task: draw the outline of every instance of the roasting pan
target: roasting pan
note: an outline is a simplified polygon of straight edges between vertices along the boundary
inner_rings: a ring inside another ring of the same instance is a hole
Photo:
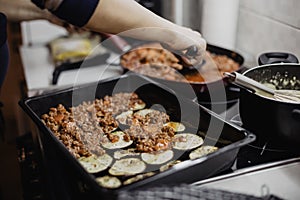
[[[255,136],[246,130],[223,120],[216,114],[210,111],[198,104],[177,94],[172,90],[146,77],[134,74],[127,74],[122,76],[108,79],[95,83],[90,83],[85,85],[75,86],[71,88],[25,99],[20,101],[19,104],[30,117],[38,128],[45,157],[45,167],[48,172],[52,174],[49,178],[53,180],[53,184],[57,185],[61,191],[69,191],[73,198],[93,199],[101,197],[110,199],[115,198],[120,191],[135,189],[151,186],[181,184],[182,183],[191,183],[211,177],[230,168],[234,162],[238,152],[241,147],[250,143],[255,140]],[[126,186],[122,186],[116,189],[107,189],[102,187],[95,181],[97,175],[88,173],[65,147],[43,123],[41,119],[41,115],[48,112],[50,108],[62,104],[66,107],[76,106],[84,101],[93,100],[96,98],[102,98],[106,95],[111,95],[120,92],[136,92],[145,103],[148,108],[156,107],[165,110],[172,120],[179,121],[186,125],[189,131],[197,134],[201,133],[205,144],[217,146],[219,149],[215,152],[194,160],[189,160],[187,155],[183,153],[180,158],[182,162],[163,172],[158,172],[153,176],[141,180]]]

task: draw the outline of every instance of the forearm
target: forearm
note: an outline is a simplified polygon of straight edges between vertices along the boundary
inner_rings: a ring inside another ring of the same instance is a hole
[[[45,10],[41,10],[34,5],[30,0],[0,0],[0,12],[4,12],[8,19],[8,20],[13,21],[19,21],[41,19],[47,19],[50,14]]]
[[[86,25],[87,28],[100,32],[103,32],[117,34],[121,33],[122,35],[144,40],[156,41],[167,44],[174,49],[184,49],[192,45],[198,44],[200,48],[205,48],[205,42],[199,33],[177,25],[153,13],[142,6],[133,0],[100,0],[100,1],[92,16]]]
[[[91,29],[101,32],[106,32],[116,34],[126,31],[130,30],[139,29],[140,32],[145,28],[153,27],[158,29],[174,29],[178,27],[176,25],[162,18],[148,10],[143,7],[134,0],[100,0],[100,1],[94,13],[91,18],[88,22],[86,26]],[[147,32],[144,32],[143,37],[151,37],[151,34],[147,34]]]
[[[199,50],[199,56],[205,49],[207,45],[199,33],[173,23],[149,11],[133,0],[31,0],[41,7],[45,7],[60,18],[72,24],[80,27],[84,27],[97,32],[103,32],[117,34],[121,33],[124,36],[130,36],[138,39],[156,41],[167,44],[171,49],[180,50],[188,48],[189,46],[196,45]]]

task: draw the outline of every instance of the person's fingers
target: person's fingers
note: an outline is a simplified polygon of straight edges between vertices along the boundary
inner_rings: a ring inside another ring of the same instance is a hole
[[[175,36],[173,40],[165,43],[167,44],[163,44],[163,47],[179,55],[183,56],[183,60],[186,64],[191,65],[199,64],[203,61],[204,55],[206,51],[206,42],[205,40],[200,33],[189,28],[183,27],[177,27],[174,33]],[[192,52],[192,55],[189,54],[189,49],[193,48],[192,47],[197,49],[197,52]]]

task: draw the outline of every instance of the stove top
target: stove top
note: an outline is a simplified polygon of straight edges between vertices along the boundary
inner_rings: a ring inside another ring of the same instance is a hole
[[[241,148],[238,154],[235,165],[233,166],[233,170],[240,169],[247,167],[263,164],[271,162],[279,161],[287,159],[299,157],[300,153],[299,152],[291,151],[288,147],[283,144],[279,144],[271,139],[265,139],[257,137],[255,141]],[[238,101],[232,108],[231,107],[227,113],[227,120],[239,126],[243,127],[242,121],[241,121],[238,108],[239,106]]]

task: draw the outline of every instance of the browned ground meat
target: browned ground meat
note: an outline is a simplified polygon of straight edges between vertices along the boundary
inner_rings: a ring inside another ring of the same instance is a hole
[[[67,111],[63,105],[59,104],[56,108],[50,108],[50,110],[48,114],[46,114],[42,115],[42,120],[45,124],[54,134],[66,147],[75,157],[85,156],[89,156],[91,154],[85,146],[81,138],[81,134],[82,132],[78,126],[77,125],[71,112]]]
[[[158,111],[153,111],[144,117],[137,114],[135,114],[131,120],[130,124],[130,128],[123,131],[130,136],[132,140],[136,143],[137,150],[143,152],[150,152],[154,151],[165,150],[171,148],[171,141],[174,134],[174,129],[167,127],[163,126],[165,123],[170,121],[169,117],[166,113]]]
[[[148,45],[146,45],[143,47],[135,49],[123,55],[121,60],[121,64],[129,69],[135,69],[135,68],[145,64],[155,65],[156,64],[162,64],[177,69],[181,70],[183,66],[179,63],[180,61],[174,54],[167,50],[156,44],[146,46]]]
[[[172,81],[187,82],[208,82],[215,81],[222,78],[224,72],[230,72],[235,71],[239,69],[239,64],[229,57],[225,55],[218,55],[207,51],[207,57],[205,57],[206,63],[200,68],[203,69],[203,66],[207,65],[207,68],[204,70],[200,70],[201,74],[197,73],[187,73],[182,75],[177,71],[183,68],[182,62],[171,52],[162,48],[162,47],[157,44],[151,44],[140,47],[142,48],[135,49],[123,55],[121,59],[121,65],[126,68],[132,71],[145,75],[152,77],[164,79]],[[218,73],[215,72],[216,68],[211,68],[210,60],[215,63],[218,69]]]
[[[106,96],[102,99],[97,99],[92,102],[84,102],[77,106],[71,107],[68,111],[64,106],[60,104],[55,108],[50,108],[49,113],[42,115],[42,120],[45,124],[76,158],[93,154],[98,155],[103,155],[106,151],[101,147],[101,143],[108,142],[109,139],[112,142],[116,142],[120,139],[111,133],[118,127],[118,123],[114,117],[118,114],[125,111],[134,109],[134,105],[145,103],[134,93],[119,93],[112,96]],[[132,118],[128,118],[130,127],[125,130],[124,140],[128,142],[131,138],[135,143],[138,151],[145,152],[149,152],[169,149],[171,146],[171,141],[174,134],[174,129],[163,126],[165,123],[170,121],[169,116],[163,112],[153,110],[144,117],[135,113]]]
[[[218,67],[218,68],[221,72],[222,75],[223,73],[224,72],[230,72],[235,71],[239,69],[239,64],[232,59],[225,55],[218,55],[213,53],[207,52],[211,57],[214,61]]]

